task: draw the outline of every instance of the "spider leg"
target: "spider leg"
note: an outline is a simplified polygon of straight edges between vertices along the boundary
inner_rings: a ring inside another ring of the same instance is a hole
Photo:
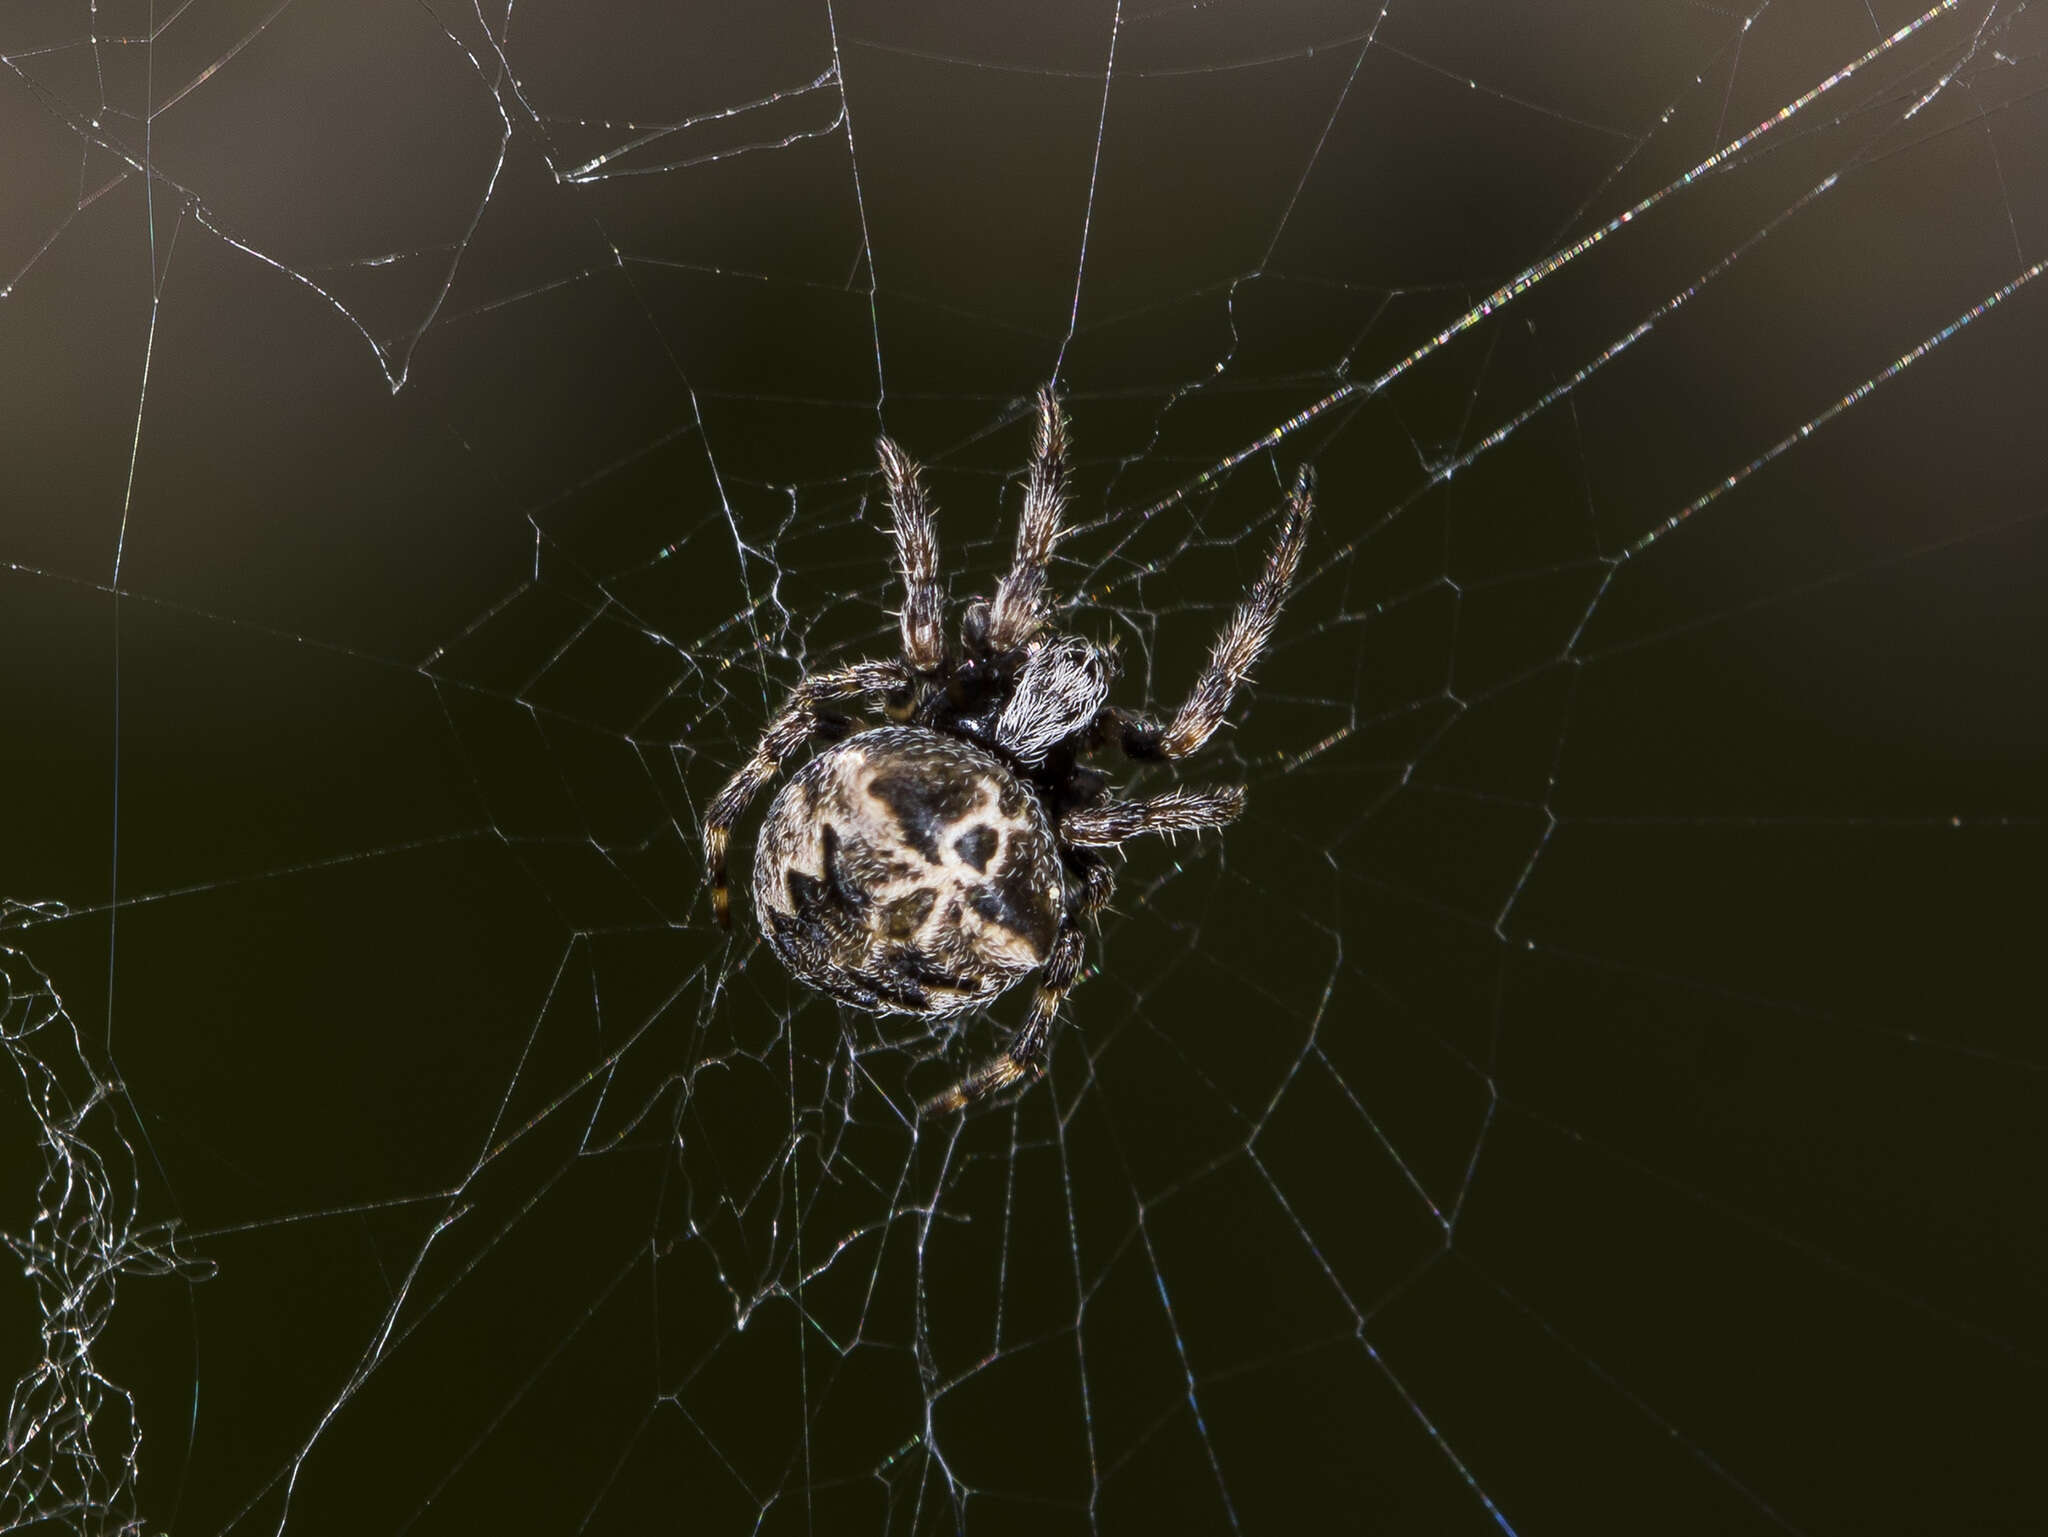
[[[1196,752],[1220,725],[1236,691],[1269,643],[1298,567],[1313,510],[1314,485],[1311,471],[1304,465],[1289,495],[1281,526],[1263,572],[1234,611],[1213,645],[1209,663],[1174,717],[1164,728],[1122,710],[1107,710],[1097,719],[1097,734],[1118,742],[1132,759],[1175,760]]]
[[[919,1112],[925,1116],[948,1113],[976,1102],[1020,1080],[1041,1073],[1060,1004],[1079,979],[1084,942],[1078,925],[1097,917],[1114,892],[1116,870],[1107,859],[1086,849],[1069,847],[1064,850],[1070,872],[1078,881],[1074,904],[1063,926],[1026,1020],[1003,1054],[945,1093],[928,1101]]]
[[[919,673],[937,672],[947,657],[942,630],[943,598],[938,575],[938,551],[933,514],[921,483],[919,467],[889,438],[878,439],[878,452],[891,504],[899,565],[905,585],[905,599],[900,618],[903,653],[912,670]]]
[[[1061,822],[1059,832],[1062,842],[1080,848],[1112,847],[1141,834],[1167,834],[1183,831],[1199,831],[1228,825],[1242,814],[1246,800],[1246,788],[1240,785],[1208,790],[1177,788],[1146,799],[1113,799],[1070,812]]]
[[[1066,495],[1067,422],[1052,384],[1046,384],[1037,396],[1038,420],[1027,487],[1018,525],[1013,565],[998,587],[989,623],[988,644],[999,653],[1023,646],[1044,624],[1048,617],[1045,589],[1047,568],[1058,540]]]
[[[787,759],[818,731],[846,735],[845,718],[824,708],[832,702],[865,695],[901,696],[913,682],[903,664],[895,661],[865,661],[805,679],[792,692],[765,729],[753,753],[714,798],[704,820],[702,833],[715,917],[722,928],[731,927],[730,900],[727,877],[727,847],[731,830],[756,794],[773,779]]]
[[[925,1103],[919,1114],[928,1117],[960,1110],[1018,1082],[1038,1077],[1043,1072],[1046,1053],[1062,1002],[1080,979],[1085,946],[1082,932],[1069,917],[1058,934],[1024,1022],[1003,1053],[951,1089]]]
[[[1116,880],[1116,869],[1106,858],[1091,851],[1069,845],[1065,849],[1069,868],[1079,875],[1080,889],[1075,900],[1072,916],[1078,921],[1094,921],[1107,905],[1114,891]]]

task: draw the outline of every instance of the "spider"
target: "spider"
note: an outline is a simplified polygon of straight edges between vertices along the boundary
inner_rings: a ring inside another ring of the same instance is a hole
[[[1060,534],[1066,482],[1067,419],[1051,385],[1037,394],[1037,427],[1012,565],[993,596],[966,605],[957,652],[946,644],[934,522],[916,463],[886,436],[877,442],[902,576],[901,660],[867,660],[803,678],[768,724],[752,755],[712,801],[702,833],[715,918],[730,929],[727,842],[744,809],[811,737],[829,741],[774,798],[758,838],[752,897],[767,940],[794,976],[838,1001],[867,1011],[944,1018],[987,1003],[1034,970],[1042,972],[1026,1017],[1003,1053],[921,1107],[926,1116],[962,1109],[1043,1072],[1059,1009],[1083,973],[1083,928],[1110,900],[1115,870],[1105,853],[1137,835],[1220,828],[1242,815],[1245,786],[1172,790],[1140,800],[1112,797],[1107,776],[1080,760],[1107,746],[1140,763],[1183,760],[1207,743],[1271,636],[1299,563],[1313,509],[1311,472],[1299,473],[1263,571],[1229,618],[1188,698],[1165,725],[1105,703],[1116,666],[1114,652],[1053,628],[1046,572]],[[835,707],[858,698],[880,702],[890,723],[866,727]]]

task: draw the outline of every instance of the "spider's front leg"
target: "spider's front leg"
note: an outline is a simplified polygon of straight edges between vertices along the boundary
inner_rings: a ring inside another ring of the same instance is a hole
[[[824,706],[850,698],[880,696],[887,702],[906,697],[914,684],[904,664],[892,661],[865,661],[803,680],[768,724],[751,757],[719,791],[705,817],[702,833],[714,914],[721,927],[731,928],[730,898],[727,875],[727,849],[731,831],[755,795],[776,776],[783,764],[816,732],[830,727],[834,719]]]
[[[947,655],[942,629],[943,595],[939,578],[939,556],[933,515],[921,481],[919,466],[886,436],[878,441],[878,453],[890,499],[900,571],[906,587],[900,622],[903,653],[910,667],[922,675],[941,670]]]
[[[1106,709],[1096,723],[1096,737],[1119,744],[1128,756],[1140,760],[1178,760],[1197,751],[1220,726],[1235,693],[1269,643],[1298,568],[1313,511],[1314,485],[1311,469],[1303,466],[1289,494],[1279,533],[1262,572],[1214,642],[1209,663],[1171,721],[1164,728],[1120,709]]]
[[[1067,420],[1051,383],[1042,387],[1037,398],[1038,420],[1023,507],[1019,520],[1012,567],[1001,581],[986,620],[986,646],[999,653],[1020,648],[1043,627],[1049,616],[1046,588],[1047,571],[1061,532],[1061,521],[1067,493]]]
[[[1074,848],[1067,857],[1079,883],[1073,908],[1063,921],[1025,1021],[1003,1053],[952,1088],[924,1103],[919,1114],[927,1118],[964,1109],[1024,1079],[1035,1079],[1043,1073],[1060,1006],[1080,980],[1086,951],[1080,925],[1095,918],[1107,903],[1114,889],[1115,871],[1102,857]]]

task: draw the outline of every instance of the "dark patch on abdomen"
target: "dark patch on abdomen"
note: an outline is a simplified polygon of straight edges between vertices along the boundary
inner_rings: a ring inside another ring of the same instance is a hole
[[[1058,916],[1045,904],[1042,892],[1032,877],[1031,860],[1013,860],[998,871],[993,879],[975,888],[969,899],[976,913],[986,920],[1002,926],[1027,939],[1040,957],[1049,952],[1054,936]]]
[[[932,990],[972,992],[976,989],[953,971],[934,963],[912,949],[898,950],[881,963],[871,980],[878,995],[901,1008],[922,1014],[932,1005]]]
[[[816,923],[827,889],[825,882],[796,869],[790,869],[786,876],[787,891],[794,913],[807,922]]]
[[[998,837],[994,830],[986,825],[978,825],[956,840],[954,846],[956,853],[978,872],[985,872],[989,861],[998,846]]]
[[[940,862],[940,841],[979,801],[983,790],[980,777],[948,777],[949,765],[929,764],[921,772],[896,765],[876,772],[870,781],[871,791],[886,804],[898,822],[904,839],[934,865]]]
[[[828,822],[823,826],[821,834],[821,864],[824,877],[848,916],[853,917],[863,914],[869,905],[869,894],[850,879],[845,863],[841,856],[842,842],[837,829]]]
[[[937,894],[928,888],[918,890],[890,905],[885,911],[882,928],[893,938],[900,940],[908,938],[920,928],[928,917],[937,900]]]
[[[849,882],[841,854],[841,842],[836,829],[828,823],[823,829],[820,840],[822,879],[791,867],[786,876],[786,885],[791,903],[797,914],[809,924],[824,925],[844,933],[870,906],[866,892]]]

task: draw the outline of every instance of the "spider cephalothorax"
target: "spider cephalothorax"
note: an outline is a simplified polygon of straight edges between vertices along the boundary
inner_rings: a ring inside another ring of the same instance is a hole
[[[942,1017],[989,1001],[1035,969],[1043,972],[1027,1018],[1003,1054],[924,1107],[927,1112],[959,1108],[1042,1071],[1059,1006],[1081,975],[1083,923],[1101,912],[1115,881],[1106,851],[1137,835],[1221,827],[1242,814],[1245,788],[1177,789],[1146,799],[1113,799],[1107,778],[1080,760],[1110,746],[1141,762],[1185,759],[1208,741],[1271,635],[1300,559],[1313,504],[1308,474],[1298,477],[1262,574],[1230,617],[1189,697],[1165,726],[1106,704],[1115,656],[1080,636],[1051,631],[1045,579],[1063,512],[1066,421],[1050,385],[1038,395],[1039,423],[1013,564],[994,595],[966,607],[958,652],[946,646],[933,521],[914,463],[886,438],[878,444],[905,586],[901,660],[867,661],[805,678],[770,722],[753,755],[721,790],[704,821],[704,841],[715,916],[730,927],[726,855],[731,829],[753,797],[812,736],[839,738],[777,794],[759,836],[752,893],[766,938],[795,976],[842,1002],[868,1010]],[[862,697],[878,700],[894,724],[863,730],[832,706]]]

